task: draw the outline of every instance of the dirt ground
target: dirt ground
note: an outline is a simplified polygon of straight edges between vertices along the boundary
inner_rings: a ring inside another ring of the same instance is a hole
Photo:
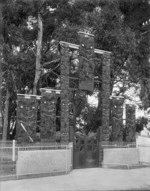
[[[150,190],[150,167],[145,167],[147,168],[129,169],[131,170],[123,169],[119,169],[97,168],[91,168],[87,169],[73,170],[70,174],[57,176],[45,177],[41,178],[37,178],[18,180],[5,181],[1,182],[1,191],[87,191],[116,190],[114,191],[121,190]]]

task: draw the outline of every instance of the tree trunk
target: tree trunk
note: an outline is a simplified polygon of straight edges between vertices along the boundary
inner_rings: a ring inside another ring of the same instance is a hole
[[[2,101],[1,103],[2,98],[1,93],[2,79],[2,69],[1,71],[2,66],[3,52],[3,33],[2,32],[3,24],[2,9],[2,3],[0,3],[0,138],[1,140],[2,126],[2,111],[1,113],[2,109]]]
[[[35,77],[34,81],[33,94],[35,94],[36,96],[37,92],[37,85],[40,78],[41,70],[41,52],[42,46],[43,30],[43,23],[42,18],[40,12],[38,12],[38,37],[37,46],[36,61],[36,66]]]
[[[4,115],[4,119],[3,134],[3,138],[2,136],[4,142],[5,141],[7,140],[8,123],[8,119],[9,107],[9,103],[10,93],[8,89],[7,88],[6,97],[5,106]]]

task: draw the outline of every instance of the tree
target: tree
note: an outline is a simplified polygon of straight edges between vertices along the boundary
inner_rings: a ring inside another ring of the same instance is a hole
[[[34,81],[33,94],[35,94],[36,96],[37,92],[37,84],[40,78],[41,61],[41,52],[42,48],[43,32],[43,24],[42,17],[39,9],[38,11],[38,32],[37,47],[36,62],[35,78]]]
[[[1,103],[2,98],[1,94],[2,80],[2,68],[1,70],[2,66],[3,52],[3,38],[2,31],[3,27],[2,12],[2,3],[0,3],[0,27],[1,25],[0,32],[0,118],[2,118],[2,112],[1,114],[2,106],[2,101]],[[1,127],[2,129],[1,125],[0,128],[0,132],[2,132],[1,129],[2,131]],[[2,125],[1,123],[0,126],[1,124]]]
[[[60,60],[59,43],[60,40],[78,44],[77,32],[81,30],[95,34],[95,48],[106,50],[112,52],[111,77],[111,90],[112,92],[114,84],[120,81],[124,84],[123,93],[134,83],[141,82],[141,78],[145,76],[144,72],[147,68],[141,64],[141,60],[144,56],[144,51],[142,52],[143,46],[145,51],[147,46],[144,43],[140,44],[141,40],[139,27],[144,18],[143,13],[147,6],[138,1],[114,0],[115,1],[103,0],[77,0],[73,1],[69,0],[46,0],[38,1],[16,0],[14,4],[10,1],[8,1],[3,11],[4,25],[4,30],[3,34],[4,38],[4,55],[3,55],[5,62],[3,69],[4,74],[3,78],[10,93],[10,98],[16,99],[15,98],[14,94],[28,92],[24,90],[28,87],[28,91],[38,95],[40,87],[57,87],[60,73]],[[88,106],[85,99],[86,95],[76,96],[74,103],[82,101],[82,109],[80,106],[77,113],[77,116],[82,115],[84,110],[87,106],[87,115],[93,112],[93,118],[88,122],[87,126],[99,126],[100,122],[99,116],[101,111],[101,96],[100,87],[98,87],[99,92],[98,96],[99,100],[98,108],[94,110]],[[140,23],[133,15],[135,9],[141,6],[140,10],[144,10],[139,15],[140,19]],[[99,66],[96,70],[96,75],[98,80],[101,81],[101,70]],[[143,72],[141,74],[141,67]],[[5,98],[7,91],[5,91]],[[146,87],[142,82],[144,87]]]
[[[10,116],[8,116],[10,99],[14,93],[26,93],[26,86],[31,93],[32,89],[34,94],[38,93],[37,92],[37,87],[40,77],[42,65],[49,60],[50,57],[56,54],[46,54],[50,51],[51,43],[51,35],[54,29],[54,25],[55,15],[49,15],[51,6],[56,7],[59,1],[55,2],[51,1],[41,1],[40,3],[35,1],[30,2],[21,0],[23,1],[17,1],[13,4],[11,1],[7,1],[3,10],[4,26],[3,37],[4,35],[4,53],[3,57],[5,62],[3,66],[3,79],[6,83],[4,94],[4,100],[3,105],[5,105],[4,110],[4,128],[3,126],[4,132],[3,135],[5,140],[7,136],[7,130],[9,123]],[[43,34],[48,33],[49,28],[48,24],[53,28],[49,34],[47,38],[42,39]],[[52,17],[51,23],[45,23],[43,28],[42,19],[48,20],[49,17]],[[37,54],[35,54],[36,50],[36,40],[37,44]],[[51,79],[49,83],[53,82],[53,77]],[[45,46],[42,47],[42,40]],[[37,35],[39,40],[37,41]]]

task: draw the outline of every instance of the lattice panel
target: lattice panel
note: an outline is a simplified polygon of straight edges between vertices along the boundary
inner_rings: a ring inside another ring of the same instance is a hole
[[[79,89],[83,90],[92,91],[93,91],[94,87],[94,67],[95,69],[94,60],[94,36],[90,34],[85,34],[87,33],[80,32],[79,35],[79,54]]]
[[[105,54],[103,59],[102,70],[102,141],[109,141],[110,134],[109,127],[110,113],[109,108],[110,110],[110,98],[109,100],[110,96],[110,54]]]
[[[123,139],[123,106],[124,98],[120,96],[115,96],[117,97],[113,97],[112,100],[112,132],[111,137],[112,141],[122,141]]]
[[[136,119],[135,118],[135,105],[127,104],[126,105],[126,141],[130,142],[135,141],[135,137],[136,129],[135,123]]]
[[[32,95],[28,95],[18,94],[17,107],[17,139],[19,143],[28,142],[32,142],[32,139],[34,142],[36,138],[36,134],[37,116],[37,97]]]
[[[69,80],[70,66],[70,62],[69,60],[70,56],[69,51],[69,47],[65,44],[61,44],[61,55],[62,53],[61,60],[61,141],[64,142],[69,142]]]
[[[46,89],[42,89],[41,92],[42,97],[41,98],[41,111],[40,109],[41,117],[40,131],[41,133],[41,140],[46,141],[55,141],[56,137],[56,92],[54,91],[47,91]]]

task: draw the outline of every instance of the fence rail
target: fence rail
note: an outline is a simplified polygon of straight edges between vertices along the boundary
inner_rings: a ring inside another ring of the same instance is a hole
[[[135,148],[136,147],[136,143],[134,142],[129,143],[119,142],[121,143],[117,142],[118,143],[114,142],[109,142],[105,144],[101,143],[103,144],[100,144],[100,147],[107,148]]]

